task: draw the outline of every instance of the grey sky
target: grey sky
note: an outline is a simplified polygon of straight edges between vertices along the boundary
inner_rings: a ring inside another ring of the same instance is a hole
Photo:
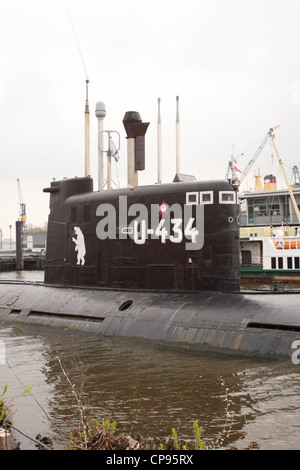
[[[48,217],[48,195],[41,191],[54,178],[84,176],[84,134],[85,72],[69,19],[70,14],[90,82],[89,90],[91,131],[91,172],[97,189],[97,120],[94,113],[96,101],[106,102],[107,113],[104,128],[117,130],[121,135],[120,161],[113,169],[113,178],[126,186],[126,140],[122,122],[125,112],[130,110],[139,111],[144,122],[151,122],[146,135],[146,171],[139,175],[140,184],[156,182],[156,137],[157,97],[161,98],[163,150],[163,182],[172,181],[175,173],[175,129],[176,95],[180,96],[181,142],[181,170],[202,179],[224,178],[233,143],[236,156],[246,153],[237,166],[244,168],[270,127],[281,125],[276,132],[277,147],[291,177],[290,167],[300,162],[300,142],[298,135],[300,120],[300,65],[299,60],[300,30],[299,26],[300,4],[298,0],[188,0],[184,1],[172,0],[116,0],[108,2],[97,0],[11,0],[1,1],[0,30],[0,160],[1,164],[0,197],[0,225],[5,237],[9,236],[8,224],[14,224],[18,217],[18,197],[17,178],[20,178],[24,201],[27,205],[28,223],[43,224]],[[262,174],[273,173],[281,179],[271,146],[267,144],[257,164]],[[242,187],[253,187],[253,170]]]

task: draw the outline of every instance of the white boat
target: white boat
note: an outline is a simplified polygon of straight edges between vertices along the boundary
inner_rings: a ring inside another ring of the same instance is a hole
[[[250,237],[241,241],[241,276],[242,280],[251,280],[265,278],[281,278],[284,280],[300,281],[300,238],[299,234],[292,236],[286,236],[282,230],[274,230],[271,237]]]

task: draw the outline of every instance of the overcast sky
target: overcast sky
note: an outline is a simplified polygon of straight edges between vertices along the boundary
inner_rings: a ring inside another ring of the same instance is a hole
[[[146,171],[139,173],[139,184],[155,183],[156,179],[156,146],[157,98],[161,98],[163,150],[163,182],[171,182],[175,174],[175,136],[176,96],[180,96],[181,171],[201,179],[224,178],[233,147],[236,158],[245,153],[238,161],[238,168],[244,168],[271,127],[281,125],[276,131],[276,144],[290,179],[292,166],[300,162],[300,27],[300,0],[153,0],[149,2],[144,0],[12,0],[0,2],[0,49],[1,53],[0,82],[0,226],[5,237],[9,237],[9,225],[18,219],[19,202],[17,178],[21,181],[23,199],[26,204],[28,223],[41,226],[48,218],[48,195],[42,191],[52,180],[84,175],[84,125],[85,81],[88,75],[91,131],[91,173],[97,190],[97,123],[95,107],[97,101],[104,101],[107,109],[104,128],[118,131],[121,136],[120,162],[113,166],[113,179],[125,187],[127,179],[127,145],[122,121],[126,111],[138,111],[144,122],[150,122],[146,137]],[[262,174],[274,173],[281,180],[274,152],[268,143],[243,186],[244,190],[254,186],[253,171],[259,167]]]

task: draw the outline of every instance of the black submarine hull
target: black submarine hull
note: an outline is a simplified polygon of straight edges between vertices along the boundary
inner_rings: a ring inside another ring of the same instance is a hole
[[[66,288],[34,283],[4,282],[0,283],[0,321],[9,324],[26,324],[57,327],[104,336],[149,341],[163,346],[180,348],[191,351],[216,352],[233,355],[242,355],[275,358],[294,358],[300,343],[299,292],[208,292],[188,293],[146,292],[80,288]]]
[[[52,182],[44,191],[50,193],[50,203],[44,283],[0,282],[0,322],[54,326],[66,329],[73,329],[98,335],[151,341],[161,345],[196,351],[214,351],[236,355],[295,358],[300,337],[299,296],[295,293],[280,292],[244,293],[240,291],[239,252],[239,224],[240,208],[235,186],[228,181],[197,181],[124,188],[119,190],[94,192],[91,177],[86,177]]]

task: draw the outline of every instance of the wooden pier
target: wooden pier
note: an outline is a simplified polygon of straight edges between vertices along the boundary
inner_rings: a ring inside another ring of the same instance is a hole
[[[24,270],[40,270],[44,269],[45,254],[40,252],[23,252],[23,258]],[[17,270],[17,255],[16,251],[12,251],[6,252],[4,251],[0,252],[0,271],[4,271]]]

